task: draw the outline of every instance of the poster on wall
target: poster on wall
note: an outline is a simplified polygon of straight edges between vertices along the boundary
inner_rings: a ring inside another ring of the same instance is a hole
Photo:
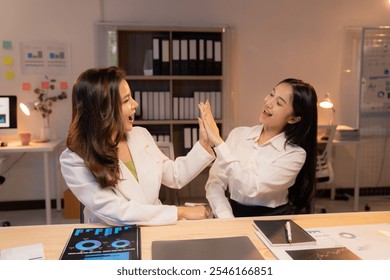
[[[32,75],[42,75],[42,74],[51,76],[54,75],[67,75],[70,69],[69,48],[67,43],[57,42],[46,42],[41,41],[37,42],[22,42],[20,47],[21,53],[20,57],[21,59],[21,74]]]

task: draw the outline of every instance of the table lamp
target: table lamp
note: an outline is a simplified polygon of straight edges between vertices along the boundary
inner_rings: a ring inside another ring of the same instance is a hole
[[[331,115],[329,122],[329,125],[333,125],[333,120],[335,112],[334,105],[331,99],[330,98],[330,93],[326,93],[325,96],[325,97],[319,104],[320,107],[326,109],[331,109],[332,112]]]
[[[38,102],[34,103],[30,103],[27,105],[23,103],[20,103],[19,106],[22,111],[26,116],[30,116],[30,111],[36,108]],[[44,126],[42,129],[41,127],[40,138],[39,142],[46,142],[50,139],[49,138],[45,130],[46,129]]]

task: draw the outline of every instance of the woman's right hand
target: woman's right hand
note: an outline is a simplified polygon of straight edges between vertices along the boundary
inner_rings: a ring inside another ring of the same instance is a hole
[[[199,107],[201,114],[201,118],[209,140],[214,146],[217,146],[223,142],[223,140],[220,135],[218,127],[214,119],[209,101],[208,100],[204,103],[200,102]]]
[[[178,219],[181,220],[194,220],[205,219],[209,218],[211,213],[211,209],[209,207],[201,205],[196,205],[198,206],[187,206],[189,207],[183,206],[178,206]]]

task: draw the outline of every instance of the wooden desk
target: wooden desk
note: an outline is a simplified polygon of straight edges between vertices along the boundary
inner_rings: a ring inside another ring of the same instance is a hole
[[[210,238],[238,236],[247,235],[265,259],[275,259],[272,254],[256,235],[255,230],[252,224],[254,218],[237,218],[235,219],[214,219],[195,221],[180,221],[175,225],[141,227],[141,235],[142,259],[151,260],[151,247],[152,241],[159,240],[172,240],[187,239]],[[0,228],[0,250],[7,248],[40,243],[44,244],[45,256],[46,259],[59,259],[61,253],[74,228],[81,227],[95,227],[100,225],[82,224],[68,224],[64,225],[21,226],[15,227],[6,227]],[[326,214],[316,214],[289,216],[279,216],[278,219],[288,218],[292,218],[300,225],[305,228],[323,227],[332,226],[369,224],[382,223],[390,223],[390,211],[378,212],[373,211],[371,212],[358,212]],[[256,217],[256,219],[274,219],[277,217]]]
[[[57,210],[61,210],[61,203],[59,179],[60,177],[59,165],[58,156],[57,150],[63,145],[64,141],[62,140],[53,140],[48,142],[42,143],[32,142],[28,145],[24,146],[20,145],[20,141],[16,142],[9,142],[7,146],[3,147],[0,147],[0,155],[10,153],[43,153],[44,165],[44,171],[43,169],[45,196],[46,222],[47,224],[51,224],[51,203],[50,182],[49,161],[49,157],[51,153],[56,159],[56,198]]]

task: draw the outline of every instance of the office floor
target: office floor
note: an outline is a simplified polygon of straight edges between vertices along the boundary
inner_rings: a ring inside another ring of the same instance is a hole
[[[6,220],[10,221],[12,226],[33,225],[45,224],[45,209],[39,210],[6,211],[0,211],[0,221]],[[331,200],[327,198],[320,198],[316,200],[316,212],[320,213],[322,209],[326,209],[326,212],[330,213],[343,212],[353,212],[353,198],[349,198],[347,201],[343,200]],[[367,196],[360,199],[359,211],[390,211],[390,196]],[[79,219],[65,219],[63,216],[63,212],[52,209],[52,223],[55,224],[78,223]],[[369,209],[365,208],[369,207]]]

